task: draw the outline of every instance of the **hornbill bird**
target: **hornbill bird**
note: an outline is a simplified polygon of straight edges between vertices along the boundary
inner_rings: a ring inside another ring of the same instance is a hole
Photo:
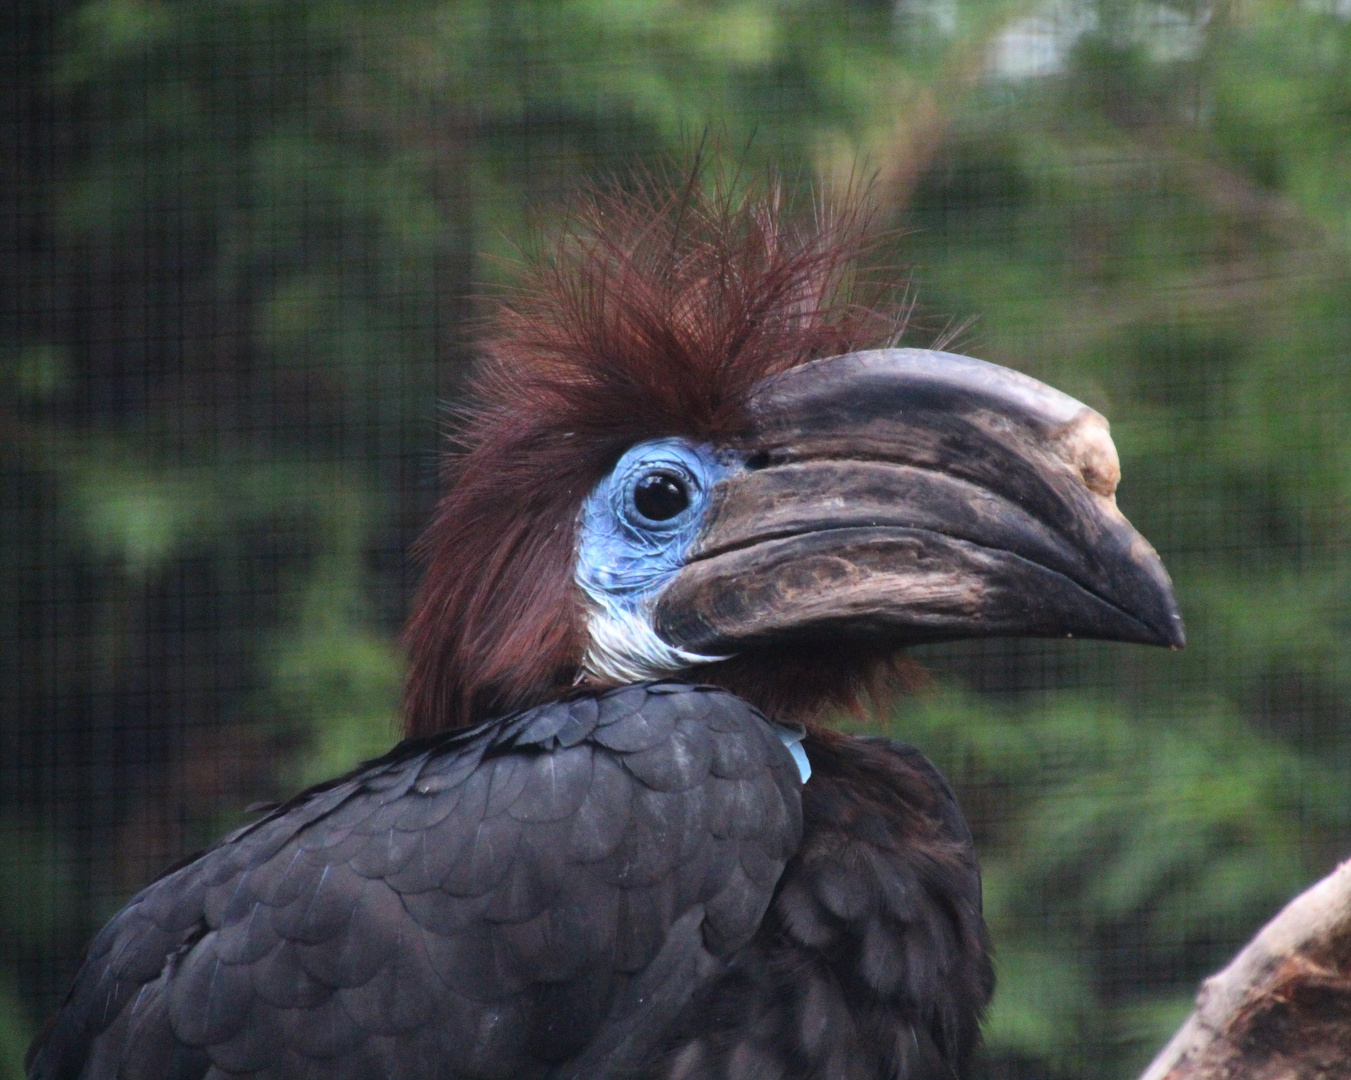
[[[905,678],[901,650],[912,643],[988,635],[1075,636],[1180,646],[1184,635],[1172,587],[1158,556],[1115,507],[1118,460],[1103,417],[1073,399],[1013,370],[939,351],[867,346],[893,337],[893,320],[860,300],[855,257],[871,240],[864,217],[847,213],[795,225],[772,193],[733,198],[688,184],[590,197],[487,322],[447,492],[421,546],[428,566],[408,629],[407,740],[383,757],[296,796],[144,888],[94,939],[67,999],[32,1050],[29,1076],[42,1080],[279,1078],[801,1080],[920,1080],[968,1073],[993,981],[972,839],[948,783],[916,749],[881,738],[841,735],[825,718],[875,701]]]

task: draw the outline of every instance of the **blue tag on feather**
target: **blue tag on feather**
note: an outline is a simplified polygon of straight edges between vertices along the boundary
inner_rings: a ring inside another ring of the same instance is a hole
[[[774,724],[781,740],[792,756],[797,766],[801,780],[805,784],[811,776],[812,769],[804,747],[801,745],[805,735],[804,731],[779,724]]]

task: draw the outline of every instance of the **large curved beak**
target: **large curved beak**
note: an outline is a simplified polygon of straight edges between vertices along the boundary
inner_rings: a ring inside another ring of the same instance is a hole
[[[776,640],[858,636],[904,644],[980,636],[1076,636],[1181,647],[1186,639],[1172,584],[1156,552],[1115,507],[1118,458],[1102,415],[1028,376],[968,357],[922,350],[893,349],[854,353],[813,362],[769,380],[755,394],[747,466],[719,484],[685,565],[658,599],[654,628],[668,643],[703,655],[724,655]]]

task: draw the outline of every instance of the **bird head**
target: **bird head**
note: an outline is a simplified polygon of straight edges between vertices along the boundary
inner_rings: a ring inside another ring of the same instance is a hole
[[[428,566],[407,634],[411,665],[404,706],[409,734],[430,734],[574,691],[677,675],[725,686],[773,714],[809,719],[826,706],[849,705],[890,670],[908,644],[978,636],[1076,636],[1180,647],[1185,637],[1171,583],[1155,551],[1116,508],[1119,461],[1103,417],[1067,395],[1007,368],[940,351],[865,347],[895,337],[896,321],[874,304],[860,303],[853,268],[872,232],[860,213],[816,214],[809,225],[792,225],[775,196],[709,194],[693,180],[666,193],[591,194],[557,242],[535,261],[489,322],[451,460],[449,488],[420,547]]]

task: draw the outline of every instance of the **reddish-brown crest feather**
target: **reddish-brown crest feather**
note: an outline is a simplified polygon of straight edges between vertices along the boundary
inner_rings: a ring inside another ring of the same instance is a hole
[[[581,601],[573,582],[575,531],[581,501],[628,447],[645,439],[675,435],[728,444],[744,433],[748,396],[760,379],[811,359],[874,343],[896,333],[893,318],[849,299],[853,261],[868,244],[868,220],[856,210],[797,222],[782,210],[776,189],[740,197],[706,189],[695,179],[663,185],[647,177],[641,193],[588,193],[560,237],[489,320],[450,470],[451,485],[420,545],[427,569],[406,634],[411,663],[405,698],[406,729],[414,736],[457,727],[567,692],[576,679],[584,647]]]

